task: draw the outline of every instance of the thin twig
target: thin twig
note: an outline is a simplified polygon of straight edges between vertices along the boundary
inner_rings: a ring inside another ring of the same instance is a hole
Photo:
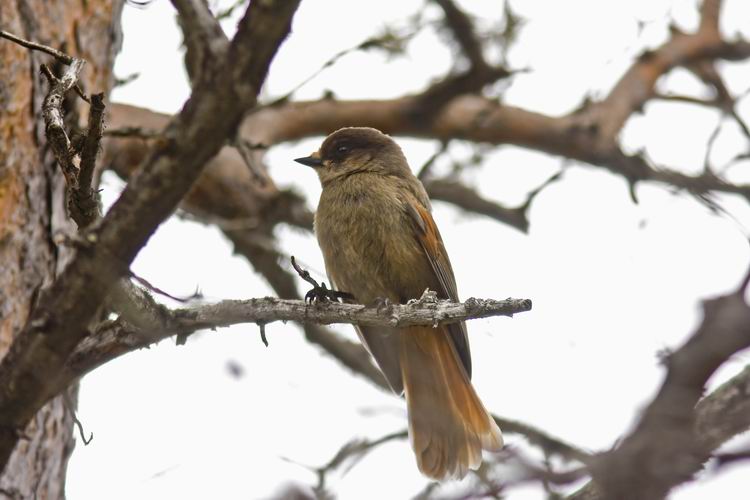
[[[727,464],[734,463],[738,461],[744,461],[750,459],[750,450],[743,450],[745,451],[722,453],[714,455],[714,457],[717,461],[717,466],[721,467]]]
[[[177,297],[157,287],[144,278],[136,274],[130,269],[128,273],[132,279],[142,285],[150,291],[168,298],[181,303],[186,303],[202,298],[202,293],[197,289],[192,295],[185,297]]]
[[[569,461],[577,461],[587,465],[593,456],[591,454],[559,438],[552,436],[540,429],[519,421],[500,417],[492,415],[496,422],[502,429],[504,433],[514,433],[523,436],[529,443],[537,446],[543,450],[547,455],[555,455]]]
[[[144,139],[156,139],[161,135],[161,131],[134,126],[127,127],[123,127],[108,129],[103,132],[103,136],[120,137],[134,137]]]
[[[407,430],[401,430],[386,435],[372,441],[365,439],[353,439],[342,446],[338,451],[325,465],[316,468],[312,468],[316,473],[318,477],[318,481],[314,489],[319,495],[325,494],[326,482],[327,474],[334,471],[343,465],[347,460],[352,459],[350,465],[344,469],[344,474],[347,472],[362,459],[373,449],[381,445],[391,441],[405,439],[409,436]]]
[[[66,65],[72,65],[76,59],[62,52],[51,47],[34,42],[29,41],[14,35],[4,30],[0,30],[0,37],[5,38],[27,48],[43,52],[51,55],[61,62]]]
[[[260,163],[254,156],[255,151],[267,149],[267,147],[263,145],[255,145],[244,139],[238,134],[236,138],[232,141],[232,145],[238,150],[253,178],[262,188],[269,184],[268,174],[260,165]]]
[[[418,171],[417,178],[421,181],[423,181],[429,177],[433,166],[438,158],[445,153],[447,149],[449,144],[449,140],[441,141],[440,146],[428,159],[422,166]]]
[[[358,51],[364,51],[376,48],[384,48],[390,52],[396,52],[393,48],[394,43],[400,44],[411,39],[421,31],[424,25],[417,25],[410,31],[408,31],[404,34],[396,34],[388,31],[380,35],[373,36],[363,41],[356,45],[340,51],[335,54],[323,63],[320,67],[282,95],[258,108],[272,107],[280,105],[290,101],[296,92],[313,80],[327,69],[331,67],[338,62],[338,60],[351,53]]]
[[[62,392],[64,403],[68,410],[71,414],[74,422],[77,428],[82,441],[86,447],[93,439],[93,433],[90,433],[88,440],[85,436],[83,426],[77,416],[75,405],[74,405],[67,389]]]
[[[269,347],[269,343],[266,336],[265,323],[263,322],[258,322],[260,333],[261,340],[265,346],[265,347]]]

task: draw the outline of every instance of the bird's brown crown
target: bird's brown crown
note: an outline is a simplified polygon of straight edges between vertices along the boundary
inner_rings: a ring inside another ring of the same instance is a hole
[[[339,163],[353,156],[367,155],[372,157],[393,151],[401,152],[399,146],[388,136],[376,129],[365,127],[350,127],[337,130],[328,136],[323,143],[319,151],[320,157],[324,162]]]

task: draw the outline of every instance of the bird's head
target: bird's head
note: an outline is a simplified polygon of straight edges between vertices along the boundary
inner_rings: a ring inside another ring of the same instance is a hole
[[[328,136],[321,145],[320,149],[309,156],[295,159],[296,162],[312,167],[316,170],[323,185],[335,180],[359,173],[371,173],[383,175],[406,175],[410,173],[409,167],[401,149],[389,136],[373,128],[361,127],[349,127],[337,130]]]

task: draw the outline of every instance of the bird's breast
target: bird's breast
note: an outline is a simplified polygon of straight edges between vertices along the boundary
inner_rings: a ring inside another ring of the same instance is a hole
[[[405,209],[403,200],[396,189],[373,182],[349,182],[340,186],[326,187],[322,193],[315,219],[316,235],[323,254],[327,272],[338,289],[353,294],[359,302],[369,304],[379,298],[387,298],[397,303],[417,296],[428,286],[424,279],[429,273],[428,264],[414,236],[412,224]]]

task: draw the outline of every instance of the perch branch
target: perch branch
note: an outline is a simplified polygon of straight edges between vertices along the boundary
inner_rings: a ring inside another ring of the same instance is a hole
[[[106,321],[95,334],[83,340],[67,361],[64,374],[57,377],[63,385],[100,365],[130,351],[144,347],[175,335],[188,335],[199,330],[212,329],[244,323],[268,324],[277,321],[294,321],[307,324],[347,323],[374,326],[398,327],[416,325],[433,325],[494,316],[511,316],[531,309],[531,301],[527,299],[508,299],[500,301],[488,299],[468,299],[463,304],[436,299],[431,292],[420,299],[404,305],[394,304],[386,308],[374,306],[328,302],[311,305],[301,300],[266,298],[243,300],[227,300],[212,304],[201,305],[171,310],[154,302],[141,300],[138,307],[152,311],[148,316],[149,322],[139,327],[123,321]]]
[[[182,329],[193,330],[227,326],[238,323],[270,323],[276,321],[314,322],[320,324],[344,323],[372,326],[403,327],[421,325],[435,325],[496,316],[511,316],[516,313],[525,312],[531,310],[531,301],[527,299],[511,299],[499,300],[471,298],[462,303],[458,303],[436,299],[433,294],[426,294],[422,299],[406,304],[393,304],[387,307],[369,306],[357,304],[335,303],[319,303],[311,306],[303,301],[271,298],[240,300],[229,300],[210,305],[174,310],[174,316]]]

